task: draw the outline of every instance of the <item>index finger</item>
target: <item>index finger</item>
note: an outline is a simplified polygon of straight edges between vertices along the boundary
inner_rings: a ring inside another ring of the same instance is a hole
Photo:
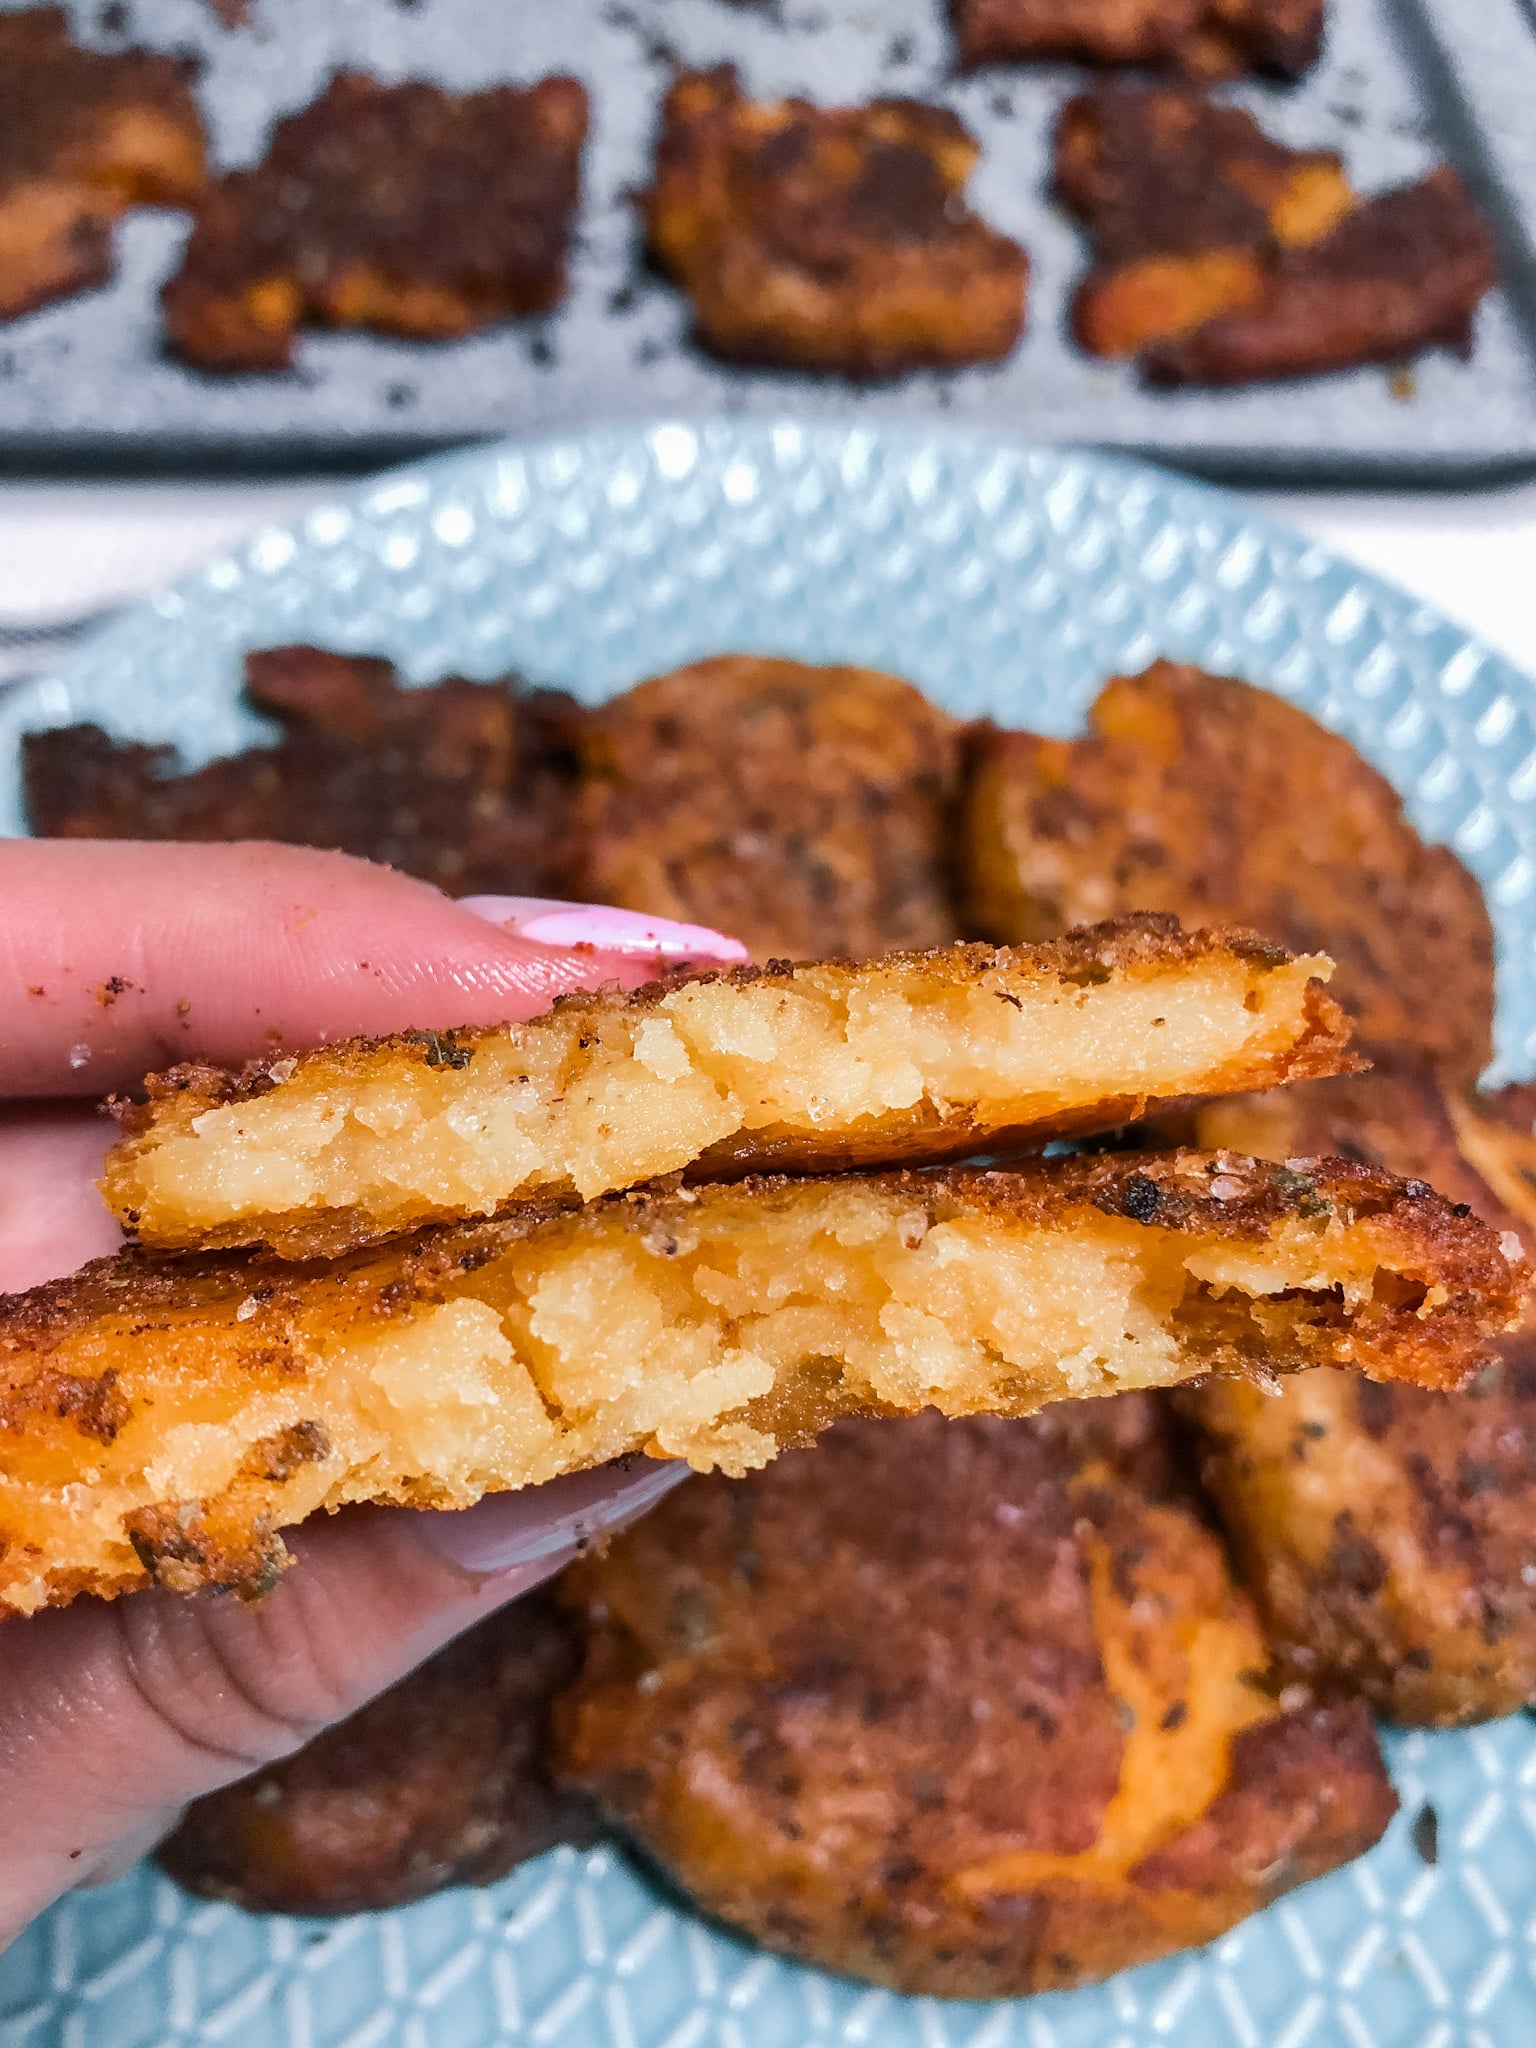
[[[195,1056],[231,1067],[283,1047],[299,1048],[343,1036],[488,1024],[538,1015],[562,991],[613,980],[632,986],[656,973],[660,952],[597,943],[536,944],[476,915],[423,882],[348,856],[267,843],[187,844],[14,840],[0,847],[0,1096],[97,1095],[138,1082],[146,1072]],[[695,952],[717,961],[743,958],[735,943],[697,931]]]

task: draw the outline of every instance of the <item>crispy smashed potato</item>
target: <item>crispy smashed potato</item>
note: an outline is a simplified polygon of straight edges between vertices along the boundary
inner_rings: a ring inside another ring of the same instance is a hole
[[[427,1230],[330,1264],[293,1265],[264,1254],[166,1258],[130,1251],[0,1305],[0,1604],[23,1613],[88,1592],[269,1585],[285,1557],[278,1531],[314,1511],[364,1499],[445,1508],[639,1451],[740,1474],[847,1413],[1028,1413],[1049,1401],[1173,1383],[1213,1371],[1271,1372],[1330,1362],[1433,1386],[1461,1384],[1518,1312],[1526,1279],[1490,1230],[1415,1183],[1337,1161],[1259,1167],[1234,1154],[1059,1158],[1015,1174],[974,1170],[749,1183],[608,1199],[578,1211]]]
[[[0,320],[13,318],[52,300],[104,283],[113,271],[112,225],[125,210],[139,206],[191,206],[205,185],[205,141],[186,66],[178,59],[137,49],[105,53],[76,46],[63,8],[48,6],[0,15]]]
[[[1365,1385],[1334,1370],[1297,1375],[1268,1396],[1216,1383],[1184,1398],[1206,1442],[1204,1469],[1286,1667],[1309,1680],[1357,1691],[1397,1721],[1422,1725],[1458,1724],[1507,1713],[1536,1696],[1536,1588],[1527,1577],[1536,1518],[1536,1336],[1528,1327],[1501,1342],[1500,1359],[1459,1395]],[[1502,1141],[1497,1121],[1461,1105],[1449,1110],[1434,1075],[1418,1064],[1400,1061],[1372,1072],[1200,1109],[1193,1118],[1201,1140],[1280,1158],[1316,1148],[1431,1177],[1447,1196],[1470,1204],[1491,1226],[1511,1233],[1531,1217],[1510,1211],[1472,1165],[1467,1135],[1474,1121],[1482,1126],[1479,1154],[1486,1161]],[[1510,1137],[1516,1146],[1530,1145],[1528,1122]]]
[[[583,852],[575,895],[713,927],[738,937],[756,959],[867,958],[888,950],[940,946],[960,936],[949,888],[950,845],[959,787],[960,725],[905,681],[873,671],[751,656],[721,656],[647,681],[587,715],[580,740],[584,777],[578,830]]]
[[[532,1023],[342,1043],[253,1066],[241,1076],[189,1065],[152,1080],[148,1103],[123,1106],[124,1136],[109,1156],[102,1185],[115,1214],[143,1243],[175,1248],[266,1242],[295,1257],[334,1253],[422,1223],[498,1213],[522,1200],[592,1197],[682,1171],[703,1179],[763,1170],[826,1171],[864,1164],[923,1163],[1117,1126],[1159,1100],[1263,1086],[1349,1067],[1346,1021],[1313,976],[1330,968],[1234,932],[1182,933],[1173,919],[1131,919],[1036,948],[962,946],[857,965],[836,962],[695,974],[628,992],[569,995]]]
[[[1302,247],[1281,249],[1261,298],[1219,312],[1193,331],[1148,349],[1144,371],[1154,384],[1219,386],[1314,375],[1370,363],[1403,363],[1435,346],[1470,354],[1476,309],[1499,281],[1498,258],[1490,230],[1456,173],[1443,165],[1417,183],[1362,202],[1324,238]]]
[[[1073,98],[1062,111],[1056,135],[1055,191],[1093,236],[1094,263],[1073,299],[1073,330],[1082,347],[1101,356],[1141,356],[1148,376],[1161,383],[1234,384],[1406,359],[1434,345],[1468,348],[1475,309],[1499,277],[1491,234],[1453,171],[1442,166],[1416,185],[1365,200],[1352,190],[1337,154],[1291,150],[1270,139],[1250,114],[1181,88],[1105,88]]]
[[[577,776],[575,745],[581,715],[572,701],[556,693],[450,677],[428,688],[401,688],[391,663],[293,645],[247,655],[245,701],[281,724],[279,741],[176,774],[174,749],[113,739],[93,724],[24,735],[23,770],[29,820],[37,836],[190,841],[264,839],[340,850],[415,874],[452,894],[565,895],[570,889]]]
[[[425,341],[456,337],[512,316],[548,311],[563,299],[588,112],[586,91],[574,78],[554,76],[524,90],[507,85],[457,96],[417,80],[387,86],[362,73],[340,72],[313,104],[279,121],[260,165],[230,173],[215,184],[201,206],[180,267],[164,288],[163,305],[170,342],[190,363],[214,371],[279,369],[289,365],[300,326],[359,327]]]
[[[821,1444],[741,1483],[698,1480],[560,1582],[592,1629],[585,1674],[555,1708],[563,1770],[704,1908],[775,1950],[905,1992],[983,1999],[1075,1985],[1212,1938],[1280,1893],[1361,1853],[1379,1837],[1396,1806],[1364,1707],[1277,1698],[1259,1622],[1172,1463],[1156,1406],[1134,1394],[1013,1423],[984,1420],[839,1424]]]
[[[950,0],[962,68],[973,69],[990,63],[1065,58],[1107,65],[1164,65],[1192,76],[1215,79],[1254,70],[1297,79],[1312,67],[1321,51],[1326,0]]]
[[[1001,358],[1011,351],[1023,331],[1029,264],[1023,248],[967,210],[963,196],[980,148],[955,114],[912,100],[877,100],[865,106],[821,109],[802,99],[756,104],[742,94],[732,67],[680,76],[664,102],[653,184],[641,200],[651,255],[688,294],[703,345],[727,359],[866,377]]]
[[[1089,737],[1069,742],[1020,732],[979,735],[964,828],[965,885],[971,927],[1006,942],[1043,940],[1076,924],[1142,907],[1174,912],[1190,923],[1237,921],[1300,949],[1325,951],[1338,963],[1332,988],[1354,1019],[1364,1049],[1418,1048],[1441,1065],[1456,1084],[1471,1084],[1492,1056],[1493,935],[1479,886],[1449,848],[1426,847],[1405,819],[1397,792],[1347,742],[1271,692],[1161,661],[1137,677],[1111,679],[1092,707]]]
[[[590,1839],[594,1818],[582,1797],[555,1788],[547,1768],[549,1710],[554,1695],[574,1677],[581,1657],[577,1629],[545,1593],[522,1597],[451,1644],[380,1697],[291,1756],[193,1804],[157,1856],[170,1875],[195,1892],[267,1913],[338,1914],[400,1906],[454,1884],[489,1884],[558,1842]]]

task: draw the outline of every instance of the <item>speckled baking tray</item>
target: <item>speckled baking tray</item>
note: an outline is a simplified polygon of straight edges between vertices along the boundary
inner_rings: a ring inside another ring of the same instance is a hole
[[[956,79],[944,0],[252,0],[252,26],[230,34],[204,0],[72,0],[78,32],[105,47],[126,38],[198,52],[216,155],[226,167],[254,160],[275,117],[307,102],[341,63],[458,87],[570,69],[590,87],[595,112],[572,293],[559,313],[446,345],[423,346],[346,333],[306,338],[292,373],[212,378],[181,367],[162,352],[157,293],[187,230],[178,216],[139,214],[121,229],[119,278],[109,287],[0,328],[0,465],[10,469],[202,469],[367,464],[469,439],[605,419],[754,412],[950,420],[1054,441],[1116,446],[1221,475],[1268,480],[1450,482],[1536,471],[1536,19],[1529,0],[1334,0],[1326,59],[1299,88],[1247,84],[1230,90],[1291,143],[1338,146],[1366,190],[1402,181],[1448,153],[1491,206],[1504,243],[1508,284],[1483,307],[1472,360],[1432,354],[1405,381],[1371,369],[1290,386],[1217,394],[1148,392],[1129,368],[1092,361],[1072,346],[1063,323],[1085,245],[1044,194],[1054,112],[1082,75],[1069,66],[1009,67]],[[720,367],[690,346],[684,302],[642,267],[630,192],[646,181],[656,107],[674,65],[737,61],[750,90],[837,99],[906,92],[951,104],[984,144],[972,194],[981,212],[1026,243],[1036,264],[1030,332],[1005,364],[873,386]]]

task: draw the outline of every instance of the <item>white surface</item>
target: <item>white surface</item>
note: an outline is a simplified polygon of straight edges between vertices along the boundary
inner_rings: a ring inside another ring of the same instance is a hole
[[[64,618],[102,604],[145,594],[263,525],[293,518],[337,487],[325,479],[274,484],[188,485],[0,485],[0,624]],[[1308,493],[1257,493],[1252,502],[1412,591],[1485,638],[1536,677],[1536,485],[1472,495],[1326,496]]]

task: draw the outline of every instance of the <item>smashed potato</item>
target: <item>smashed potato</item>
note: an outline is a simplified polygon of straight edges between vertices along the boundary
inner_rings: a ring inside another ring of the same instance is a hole
[[[268,1585],[284,1559],[279,1529],[356,1499],[448,1507],[639,1451],[740,1474],[847,1413],[1027,1413],[1052,1400],[1170,1384],[1213,1371],[1275,1372],[1323,1362],[1442,1387],[1466,1379],[1519,1310],[1525,1276],[1486,1226],[1454,1212],[1425,1186],[1338,1161],[1259,1167],[1234,1154],[1057,1158],[1023,1172],[949,1171],[723,1185],[606,1199],[583,1209],[429,1230],[327,1264],[293,1265],[263,1254],[168,1258],[132,1251],[0,1304],[0,1605],[25,1613],[88,1592]]]
[[[1460,1084],[1471,1085],[1491,1057],[1494,986],[1492,930],[1478,883],[1449,848],[1426,846],[1405,818],[1397,791],[1344,739],[1271,692],[1166,661],[1107,683],[1091,708],[1087,737],[1066,741],[1023,732],[979,734],[964,827],[965,888],[971,927],[1004,942],[1045,940],[1076,924],[1140,909],[1174,912],[1192,924],[1236,921],[1301,950],[1325,951],[1337,963],[1332,989],[1353,1017],[1363,1049],[1419,1048]]]
[[[1079,1984],[1214,1937],[1282,1892],[1361,1853],[1379,1837],[1396,1806],[1364,1707],[1278,1695],[1258,1619],[1173,1464],[1157,1407],[1131,1394],[1014,1423],[982,1419],[839,1424],[813,1453],[793,1453],[742,1483],[697,1480],[560,1582],[591,1630],[585,1673],[556,1706],[557,1755],[567,1777],[705,1910],[783,1954],[906,1992],[966,1998],[1005,1997]]]
[[[264,1242],[296,1257],[337,1252],[424,1222],[495,1213],[522,1199],[592,1197],[682,1170],[706,1179],[755,1170],[827,1171],[862,1164],[925,1162],[1119,1124],[1157,1100],[1253,1087],[1348,1067],[1344,1019],[1314,978],[1329,966],[1227,931],[1184,935],[1172,919],[1134,919],[1033,949],[963,946],[858,965],[837,962],[697,974],[635,992],[567,996],[534,1023],[340,1044],[255,1065],[238,1078],[208,1067],[180,1067],[150,1083],[149,1103],[124,1107],[125,1136],[109,1157],[103,1186],[115,1214],[144,1242],[169,1248]]]

